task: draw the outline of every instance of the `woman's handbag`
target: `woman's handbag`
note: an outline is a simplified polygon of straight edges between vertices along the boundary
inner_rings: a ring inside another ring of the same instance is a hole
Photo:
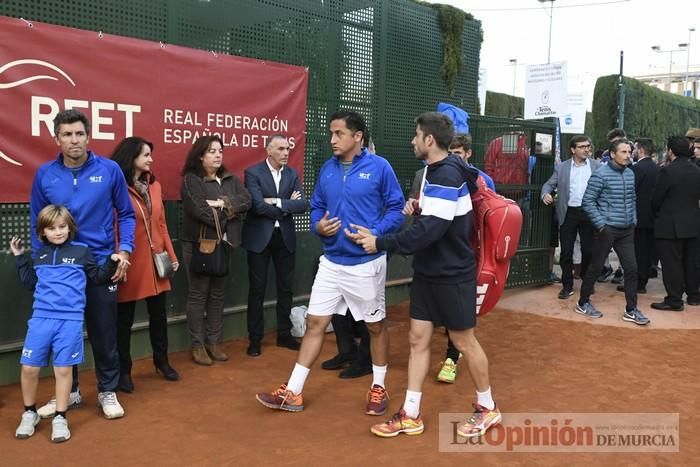
[[[215,277],[222,277],[228,275],[229,265],[229,251],[228,244],[224,241],[218,216],[215,209],[212,208],[217,235],[217,239],[209,239],[205,238],[206,225],[202,224],[200,228],[199,240],[193,247],[192,256],[190,266],[190,271],[197,274]]]
[[[145,213],[139,201],[135,200],[138,206],[144,219],[144,224],[150,247],[154,264],[158,277],[162,279],[165,279],[173,277],[175,273],[172,260],[167,251],[155,252],[155,251],[149,226],[151,220],[146,218]]]

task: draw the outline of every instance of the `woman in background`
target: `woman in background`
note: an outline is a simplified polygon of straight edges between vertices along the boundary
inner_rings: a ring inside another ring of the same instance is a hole
[[[152,156],[153,144],[140,137],[127,137],[118,144],[111,157],[121,168],[127,181],[129,193],[135,214],[136,222],[134,245],[127,281],[119,284],[118,291],[118,323],[117,334],[120,363],[120,376],[119,389],[130,394],[135,389],[131,375],[132,362],[130,351],[131,328],[133,324],[136,302],[145,298],[149,317],[149,331],[155,369],[171,382],[179,379],[179,374],[170,366],[168,358],[168,343],[166,294],[171,288],[169,279],[159,277],[151,254],[167,251],[172,263],[173,270],[177,271],[179,265],[167,227],[160,183],[155,178],[151,171],[153,160]]]
[[[181,236],[184,262],[188,271],[189,291],[186,306],[187,321],[192,343],[192,357],[196,364],[211,365],[213,360],[220,361],[228,361],[228,356],[220,347],[223,325],[224,287],[228,276],[216,277],[196,273],[190,270],[190,265],[193,248],[197,247],[201,230],[208,239],[217,238],[215,215],[220,225],[224,241],[234,247],[240,246],[242,227],[241,217],[251,206],[251,197],[241,181],[223,166],[223,142],[218,135],[208,135],[198,138],[191,148],[182,171],[183,179],[181,190],[184,212],[184,219]]]

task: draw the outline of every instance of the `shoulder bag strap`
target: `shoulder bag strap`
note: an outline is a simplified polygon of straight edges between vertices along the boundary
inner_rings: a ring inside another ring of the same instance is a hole
[[[150,232],[149,223],[150,219],[146,218],[145,212],[142,207],[141,204],[136,197],[132,195],[132,197],[138,206],[144,220],[144,224],[149,243],[150,247],[152,251],[156,251],[155,250]]]

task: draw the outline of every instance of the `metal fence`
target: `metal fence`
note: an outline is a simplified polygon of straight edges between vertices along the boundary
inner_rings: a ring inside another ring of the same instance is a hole
[[[476,115],[481,27],[479,21],[466,21],[464,31],[464,65],[451,96],[439,73],[442,58],[442,41],[437,13],[431,7],[408,0],[12,0],[0,2],[0,15],[108,33],[308,67],[309,73],[304,164],[304,186],[309,194],[313,188],[319,169],[330,153],[326,118],[339,108],[357,110],[365,116],[377,151],[391,162],[406,192],[419,165],[415,160],[410,143],[414,130],[413,118],[421,112],[435,109],[438,102],[452,103]],[[545,154],[538,157],[533,174],[524,186],[499,186],[499,190],[518,190],[530,196],[523,203],[529,210],[517,258],[512,263],[510,286],[541,282],[545,280],[550,213],[538,201],[539,186],[552,170],[552,157]],[[507,132],[517,131],[526,135],[528,147],[532,150],[538,134],[553,134],[553,126],[545,123],[518,121],[475,116],[470,122],[474,139],[476,165],[483,164],[483,155],[490,141]],[[31,308],[27,294],[5,294],[0,301],[0,344],[17,339],[23,332],[25,319]],[[10,236],[19,232],[28,237],[28,207],[24,204],[0,204],[0,244],[7,245]],[[182,215],[179,203],[168,203],[167,210],[170,233],[177,238]],[[241,281],[227,297],[227,307],[241,306],[245,299],[245,281]],[[0,261],[0,278],[3,284],[11,283],[14,270],[8,258]],[[99,67],[99,57],[82,57],[78,49],[75,56],[87,66]],[[312,275],[302,271],[301,289],[309,287]],[[298,230],[308,230],[308,216],[300,216]],[[170,301],[184,301],[184,295],[172,294]],[[172,314],[182,314],[182,303],[172,308]],[[241,254],[236,260],[245,268]]]

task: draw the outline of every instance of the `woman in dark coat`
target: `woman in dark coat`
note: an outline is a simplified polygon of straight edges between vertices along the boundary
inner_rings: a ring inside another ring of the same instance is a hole
[[[223,324],[224,288],[227,277],[213,277],[192,272],[190,266],[193,248],[197,247],[202,225],[206,238],[217,238],[215,216],[219,221],[225,242],[236,248],[241,244],[242,216],[251,206],[251,197],[241,181],[223,166],[223,142],[218,135],[208,135],[199,138],[192,147],[189,153],[182,172],[183,178],[181,193],[184,210],[184,219],[181,237],[183,244],[183,260],[188,272],[189,290],[186,305],[187,322],[192,344],[192,357],[195,362],[202,365],[211,365],[213,360],[224,361],[229,357],[220,347]]]

